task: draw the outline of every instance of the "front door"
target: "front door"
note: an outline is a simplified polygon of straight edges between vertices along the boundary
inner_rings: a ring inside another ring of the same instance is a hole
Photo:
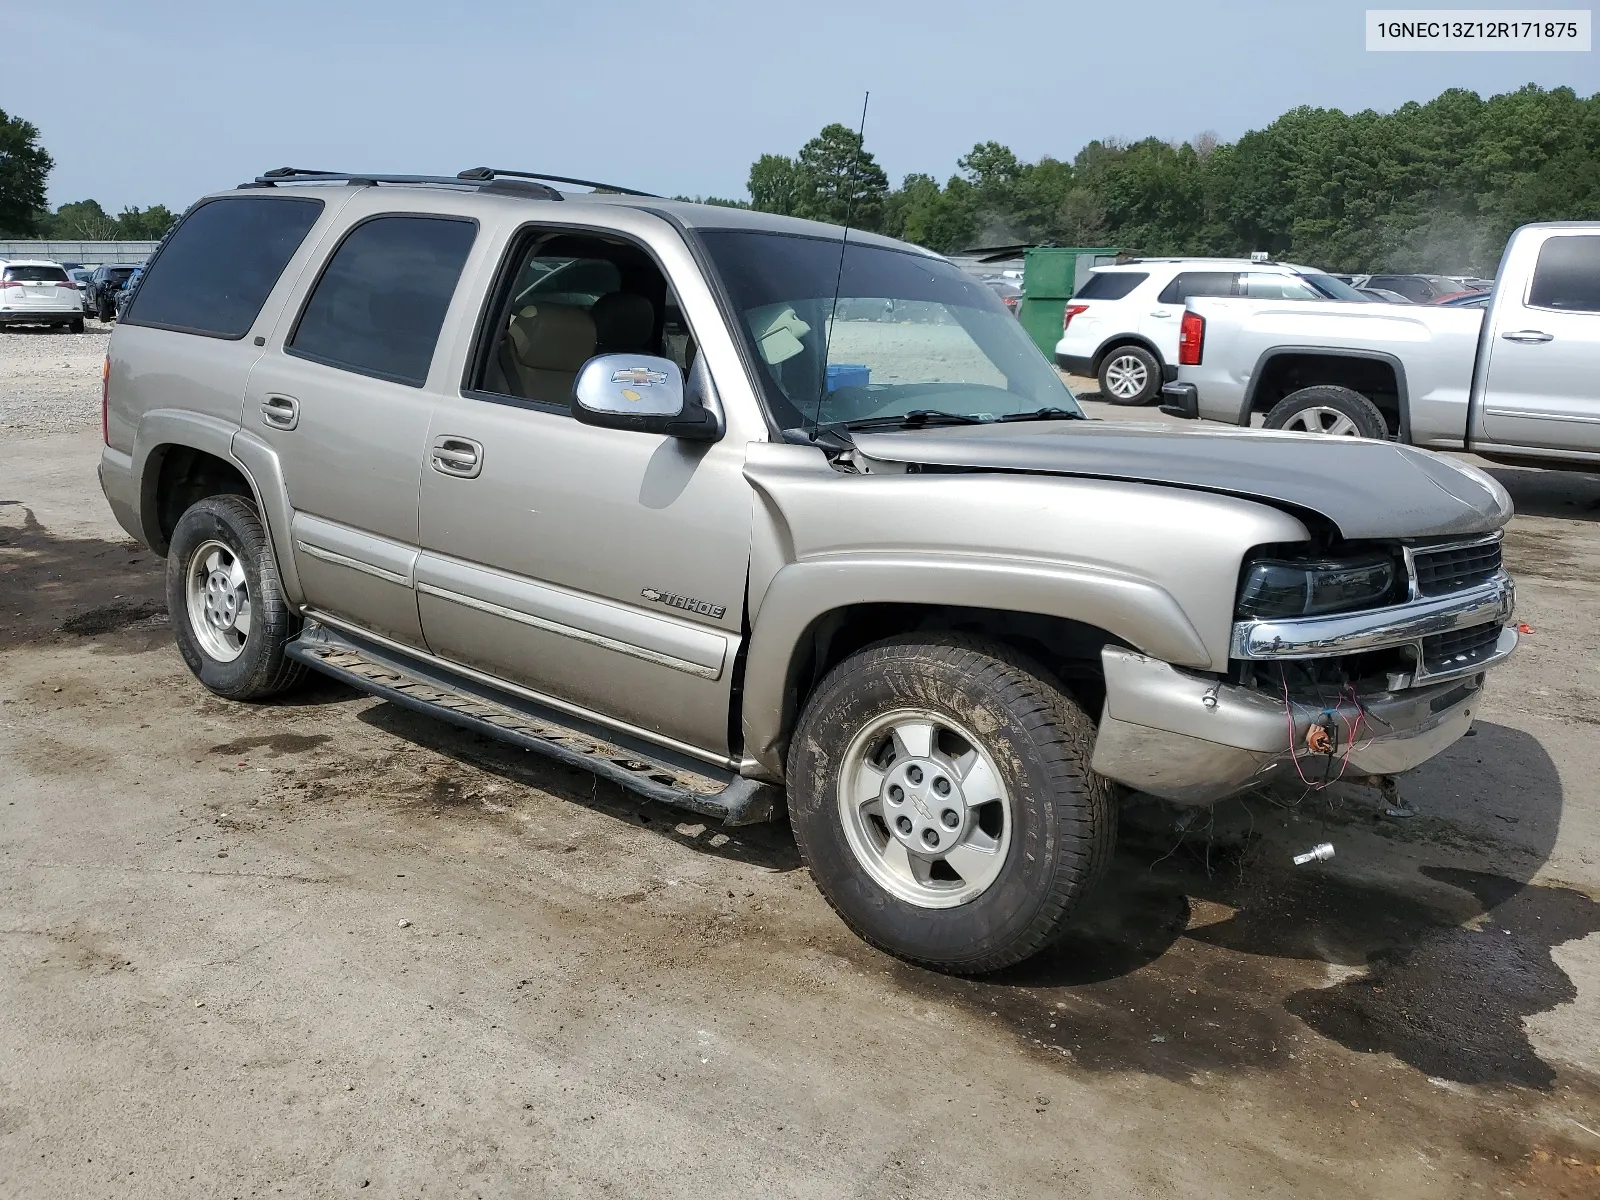
[[[286,312],[248,381],[243,420],[278,452],[293,513],[291,528],[292,553],[309,606],[392,639],[420,647],[423,639],[414,594],[419,476],[424,459],[433,397],[425,390],[442,324],[476,233],[472,221],[429,215],[381,212],[355,225],[335,250],[303,305]]]
[[[1482,428],[1488,442],[1571,451],[1600,452],[1600,391],[1595,382],[1595,365],[1600,362],[1600,234],[1549,231],[1541,238],[1522,238],[1515,252],[1523,264],[1507,263],[1502,274],[1512,278],[1527,276],[1527,264],[1532,266],[1532,278],[1522,295],[1496,294],[1491,312],[1493,324],[1483,345],[1487,361],[1483,390]]]
[[[429,648],[437,655],[529,689],[556,704],[714,759],[728,754],[731,690],[741,633],[752,515],[752,491],[743,477],[745,435],[709,444],[581,425],[570,416],[571,385],[582,363],[597,353],[649,353],[675,358],[686,374],[699,350],[690,327],[719,321],[710,294],[696,275],[689,281],[697,309],[686,316],[659,261],[677,235],[663,225],[653,248],[642,240],[528,227],[512,235],[498,293],[491,297],[467,390],[438,400],[428,433],[429,459],[422,473],[417,599]]]

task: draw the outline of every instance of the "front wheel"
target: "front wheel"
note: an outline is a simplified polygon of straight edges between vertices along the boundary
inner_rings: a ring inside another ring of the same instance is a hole
[[[180,517],[170,543],[167,573],[167,605],[177,644],[187,665],[200,681],[215,694],[234,700],[260,700],[284,691],[302,678],[305,668],[284,654],[284,647],[298,630],[298,621],[285,600],[265,527],[251,502],[237,495],[215,495],[199,500]]]
[[[1383,414],[1367,397],[1351,389],[1335,385],[1314,385],[1291,393],[1269,411],[1264,422],[1265,428],[1337,436],[1348,436],[1383,439],[1388,437],[1389,431]]]
[[[1159,392],[1162,380],[1161,366],[1155,355],[1141,346],[1130,345],[1119,347],[1109,353],[1100,365],[1098,376],[1103,398],[1113,404],[1124,406],[1138,406],[1146,404]]]
[[[797,844],[824,897],[861,938],[891,954],[937,970],[966,975],[992,971],[1026,959],[1051,943],[1108,865],[1114,843],[1116,815],[1111,785],[1089,769],[1095,730],[1086,715],[1038,666],[996,642],[959,635],[893,638],[859,652],[834,669],[811,697],[795,731],[788,759],[788,803]]]

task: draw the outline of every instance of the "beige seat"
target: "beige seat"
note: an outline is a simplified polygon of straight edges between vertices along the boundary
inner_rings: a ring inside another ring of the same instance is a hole
[[[509,322],[506,343],[505,367],[513,394],[546,403],[565,404],[570,401],[578,368],[596,353],[596,331],[593,317],[584,309],[552,304],[537,304],[521,309]]]

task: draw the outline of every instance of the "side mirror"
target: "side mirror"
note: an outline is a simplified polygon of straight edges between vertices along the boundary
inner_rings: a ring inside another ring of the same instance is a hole
[[[696,441],[716,441],[722,436],[724,423],[702,360],[697,360],[687,389],[680,369],[670,360],[650,355],[610,354],[590,358],[575,378],[571,412],[579,422],[594,426],[660,434]]]

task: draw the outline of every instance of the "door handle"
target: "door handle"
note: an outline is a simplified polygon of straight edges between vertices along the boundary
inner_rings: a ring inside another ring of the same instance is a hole
[[[1506,332],[1501,335],[1503,339],[1524,344],[1535,344],[1553,341],[1553,335],[1546,332],[1534,330],[1523,330]]]
[[[261,415],[265,423],[279,429],[292,430],[297,427],[299,406],[297,399],[285,395],[273,394],[265,397],[261,406]]]
[[[1151,311],[1149,315],[1158,318],[1170,318],[1172,314],[1168,311],[1162,310]]]
[[[460,478],[475,478],[481,473],[483,450],[481,444],[471,439],[447,435],[436,438],[432,444],[430,459],[433,469],[441,473]]]

